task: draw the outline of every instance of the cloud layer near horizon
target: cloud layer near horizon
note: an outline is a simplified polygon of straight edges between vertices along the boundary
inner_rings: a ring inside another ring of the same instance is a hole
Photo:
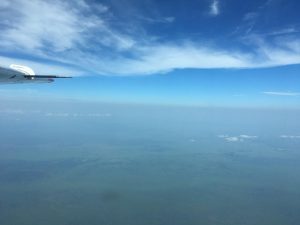
[[[192,40],[188,37],[178,40],[172,40],[161,42],[159,37],[149,34],[145,28],[140,23],[134,27],[124,23],[112,12],[109,6],[90,1],[80,0],[69,1],[55,0],[49,2],[37,0],[1,0],[0,5],[0,27],[2,31],[0,35],[1,58],[0,67],[12,62],[33,67],[39,73],[48,73],[51,66],[51,73],[78,74],[129,75],[139,75],[160,73],[180,69],[193,68],[198,69],[221,68],[257,68],[296,64],[300,64],[300,39],[294,36],[277,37],[272,41],[267,41],[264,36],[254,34],[246,38],[252,50],[247,51],[235,48],[228,48],[209,43],[205,40]],[[214,12],[214,15],[220,14],[218,1],[213,1],[213,5],[207,7],[208,12]],[[163,21],[171,26],[176,26],[174,17],[164,17],[173,19]]]

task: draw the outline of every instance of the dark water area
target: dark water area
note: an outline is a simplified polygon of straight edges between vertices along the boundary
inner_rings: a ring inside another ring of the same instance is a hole
[[[34,103],[29,104],[1,103],[0,132],[0,224],[7,225],[21,224],[26,225],[94,225],[98,224],[125,225],[197,225],[226,225],[230,224],[261,225],[298,225],[300,220],[300,110],[210,108],[99,104],[85,103]]]

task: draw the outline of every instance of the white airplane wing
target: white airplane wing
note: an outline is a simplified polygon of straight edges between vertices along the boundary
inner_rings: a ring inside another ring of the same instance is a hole
[[[12,64],[9,68],[0,67],[0,84],[4,84],[25,83],[50,83],[54,81],[54,79],[59,78],[70,78],[72,77],[67,77],[52,75],[36,75],[32,69],[28,67],[24,66],[16,65]]]

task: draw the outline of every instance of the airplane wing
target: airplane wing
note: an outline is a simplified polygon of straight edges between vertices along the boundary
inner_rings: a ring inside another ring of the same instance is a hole
[[[51,75],[36,75],[32,69],[28,67],[16,65],[11,65],[9,69],[7,68],[0,67],[0,84],[5,84],[26,83],[50,83],[52,82],[56,79],[63,78],[72,78],[70,77]]]

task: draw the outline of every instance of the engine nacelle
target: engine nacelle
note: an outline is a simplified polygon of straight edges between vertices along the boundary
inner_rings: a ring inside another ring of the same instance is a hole
[[[10,64],[10,68],[17,71],[22,73],[26,75],[35,76],[35,73],[31,68],[24,66],[12,64],[11,66]],[[30,78],[33,79],[33,78],[34,77]]]

